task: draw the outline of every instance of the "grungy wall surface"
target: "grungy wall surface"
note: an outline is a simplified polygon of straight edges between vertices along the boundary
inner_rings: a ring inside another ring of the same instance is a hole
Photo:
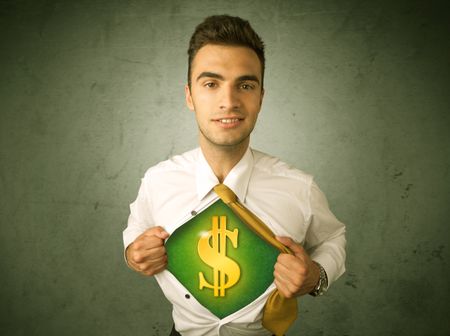
[[[128,206],[136,196],[141,177],[149,166],[196,146],[196,123],[184,102],[188,40],[195,26],[207,15],[226,13],[248,18],[267,44],[266,97],[251,146],[274,155],[315,176],[337,217],[347,224],[348,252],[347,271],[323,298],[306,297],[300,300],[300,317],[287,335],[449,335],[449,255],[450,79],[449,6],[447,1],[362,1],[358,0],[290,1],[65,1],[51,0],[21,1],[0,1],[0,161],[0,244],[0,335],[167,335],[172,325],[171,309],[153,278],[142,277],[127,269],[123,261],[122,234],[128,215]]]

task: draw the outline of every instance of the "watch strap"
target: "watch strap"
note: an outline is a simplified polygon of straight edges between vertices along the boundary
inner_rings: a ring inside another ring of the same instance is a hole
[[[328,278],[325,270],[321,264],[317,262],[313,261],[319,268],[320,273],[319,276],[319,280],[316,286],[312,292],[311,291],[310,295],[315,296],[320,296],[324,294],[327,289],[328,285]]]

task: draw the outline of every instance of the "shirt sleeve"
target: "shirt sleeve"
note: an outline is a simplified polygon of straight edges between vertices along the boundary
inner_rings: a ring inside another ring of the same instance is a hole
[[[151,211],[151,201],[147,191],[148,185],[148,181],[145,176],[142,180],[136,200],[130,204],[130,214],[128,219],[128,223],[126,228],[123,232],[123,240],[125,249],[140,235],[148,229],[154,226],[154,222],[152,218]]]
[[[311,212],[310,223],[305,239],[305,248],[312,259],[320,264],[326,271],[328,279],[328,286],[342,275],[345,271],[345,261],[346,255],[345,248],[346,244],[345,231],[345,225],[336,218],[329,208],[328,202],[325,196],[314,181],[311,183],[310,204]]]

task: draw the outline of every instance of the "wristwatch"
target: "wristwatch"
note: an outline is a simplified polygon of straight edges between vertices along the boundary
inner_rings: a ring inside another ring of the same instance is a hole
[[[328,285],[328,280],[327,275],[323,267],[318,263],[314,261],[315,264],[319,267],[320,273],[319,280],[316,286],[312,292],[309,294],[315,297],[316,296],[320,296],[324,294],[327,289]]]

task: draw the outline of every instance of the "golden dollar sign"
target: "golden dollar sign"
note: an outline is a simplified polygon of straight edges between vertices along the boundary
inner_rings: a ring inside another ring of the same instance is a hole
[[[198,253],[201,259],[208,265],[213,268],[213,285],[209,284],[205,279],[203,272],[199,272],[199,287],[201,291],[205,287],[213,289],[215,298],[220,295],[221,297],[225,296],[225,290],[235,285],[238,281],[240,277],[240,269],[238,264],[226,256],[227,240],[227,236],[231,241],[233,247],[237,249],[238,237],[238,228],[231,231],[226,229],[226,216],[220,216],[220,227],[219,224],[219,216],[212,216],[212,229],[198,241]]]

